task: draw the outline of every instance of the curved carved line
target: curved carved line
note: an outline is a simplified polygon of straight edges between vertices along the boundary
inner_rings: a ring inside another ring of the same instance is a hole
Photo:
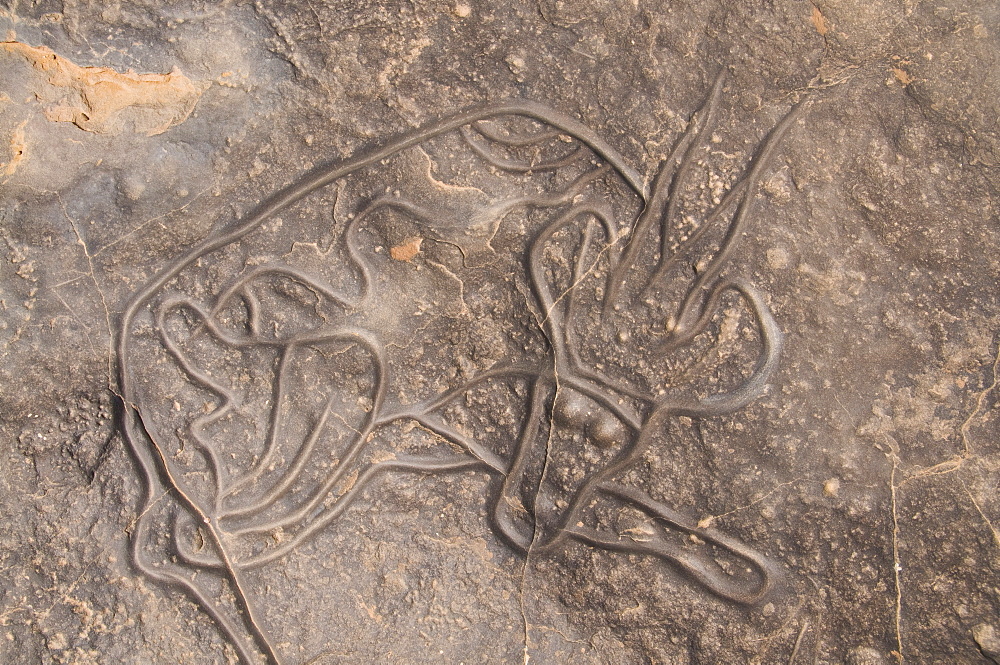
[[[222,514],[221,518],[231,518],[259,513],[274,503],[299,477],[331,413],[332,397],[327,402],[319,422],[313,428],[304,445],[299,448],[291,466],[272,488],[254,502],[246,505],[230,509]],[[269,467],[274,454],[282,404],[284,400],[284,375],[291,353],[306,344],[296,345],[289,344],[281,354],[276,384],[277,390],[274,397],[267,444],[263,456],[254,466],[249,474],[242,477],[238,482],[233,484],[226,498],[232,498],[235,494],[246,486],[256,484]],[[337,341],[362,342],[358,345],[364,347],[374,361],[373,365],[376,369],[376,392],[383,389],[385,370],[380,348],[369,345],[367,340],[354,330],[345,329],[324,336],[321,340],[311,340],[310,346],[319,342]],[[367,420],[371,420],[373,416],[368,416]]]
[[[719,285],[708,302],[716,302],[721,294],[726,290],[734,290],[741,294],[750,304],[756,320],[761,341],[762,349],[751,375],[736,389],[730,392],[713,395],[700,400],[701,409],[695,417],[726,415],[743,408],[763,393],[778,367],[783,341],[783,335],[761,294],[749,284],[741,280],[735,280],[728,283]],[[688,412],[678,415],[693,415]]]
[[[638,508],[643,512],[670,527],[716,545],[749,562],[756,568],[761,578],[760,586],[755,589],[746,589],[723,572],[715,562],[709,562],[675,545],[662,541],[643,542],[623,540],[619,537],[611,537],[594,530],[576,526],[568,527],[567,532],[574,538],[602,548],[629,553],[651,554],[667,560],[718,596],[740,604],[749,605],[760,603],[777,588],[783,571],[765,557],[742,543],[723,534],[714,529],[701,529],[688,523],[680,514],[661,503],[655,501],[638,490],[613,483],[604,483],[599,488],[602,493],[619,498]]]
[[[518,497],[519,486],[524,479],[525,467],[533,444],[538,436],[540,419],[544,409],[550,382],[540,377],[532,384],[530,405],[524,426],[517,440],[514,457],[508,470],[504,475],[500,493],[493,506],[492,517],[494,523],[508,541],[516,548],[523,552],[527,552],[534,538],[534,516],[530,514]],[[518,529],[515,514],[523,510],[525,519],[530,523],[533,532],[528,537]]]
[[[714,283],[725,265],[730,259],[743,234],[747,216],[753,199],[750,187],[757,183],[763,170],[767,167],[779,143],[795,121],[802,115],[805,105],[801,102],[793,108],[770,133],[746,177],[749,184],[743,193],[737,210],[722,242],[719,250],[702,273],[700,273],[689,290],[678,311],[677,322],[670,334],[675,346],[689,342],[702,331],[711,315],[708,302],[704,302],[699,310],[698,305],[703,298],[710,300],[706,295],[712,291]]]
[[[430,460],[398,460],[382,462],[371,466],[359,478],[352,488],[336,501],[334,505],[323,510],[320,517],[299,531],[291,540],[279,547],[260,555],[238,562],[238,567],[242,569],[253,569],[282,558],[343,513],[358,494],[366,487],[373,477],[381,473],[399,470],[426,473],[461,471],[481,467],[481,462],[477,460],[446,461]]]
[[[304,518],[320,504],[331,490],[342,478],[361,450],[373,428],[385,397],[386,385],[386,370],[384,352],[381,346],[367,331],[353,328],[345,328],[336,333],[332,333],[324,339],[341,339],[360,342],[368,351],[374,360],[375,375],[375,390],[373,395],[371,408],[336,470],[308,501],[282,519],[254,527],[249,527],[232,533],[238,535],[268,531],[287,526]],[[268,466],[260,462],[257,466],[257,478]],[[239,513],[231,511],[224,516],[229,518]]]
[[[618,393],[643,402],[648,402],[650,398],[647,394],[618,380],[608,376],[596,369],[587,366],[581,357],[574,341],[572,333],[576,302],[576,291],[596,265],[596,261],[592,267],[584,271],[583,265],[592,237],[592,224],[588,223],[585,227],[573,274],[572,283],[566,294],[567,303],[564,321],[565,329],[562,336],[565,341],[569,361],[573,373],[583,376],[598,384],[602,383]],[[610,247],[613,240],[605,248]]]
[[[231,282],[229,286],[215,298],[216,303],[209,312],[209,317],[214,319],[227,304],[228,300],[238,291],[244,289],[250,282],[258,277],[266,275],[277,275],[286,277],[293,281],[297,281],[309,290],[323,295],[345,309],[356,307],[358,303],[352,302],[348,297],[328,286],[319,283],[303,271],[287,266],[276,266],[272,264],[258,266]],[[246,295],[250,294],[249,290],[245,290]]]
[[[292,464],[286,473],[280,477],[277,483],[254,502],[246,505],[234,508],[222,514],[221,518],[232,518],[256,514],[270,507],[297,481],[310,457],[312,452],[324,429],[331,414],[333,400],[331,396],[327,401],[319,420],[312,428],[304,444],[300,446],[293,459]]]
[[[535,163],[524,163],[496,156],[485,146],[475,138],[467,127],[463,126],[459,130],[466,142],[478,156],[491,165],[501,169],[515,173],[529,173],[555,170],[572,164],[583,159],[587,155],[583,145],[577,146],[573,151],[566,155],[552,160]]]
[[[501,135],[491,128],[483,121],[477,121],[470,124],[472,127],[486,138],[491,141],[515,147],[523,147],[537,144],[549,140],[554,139],[560,136],[560,132],[552,130],[538,132],[534,134],[523,133],[521,134],[512,134],[505,136]]]
[[[538,367],[525,365],[503,365],[498,367],[494,367],[478,374],[465,383],[455,388],[450,389],[439,395],[416,403],[404,409],[403,413],[414,413],[421,412],[426,413],[440,408],[452,399],[463,393],[492,378],[499,378],[511,376],[523,378],[536,376],[541,371]],[[400,416],[392,415],[388,419],[395,419]]]
[[[194,517],[204,522],[213,544],[223,560],[224,577],[231,586],[238,611],[242,615],[244,624],[257,646],[274,665],[282,664],[259,622],[255,619],[248,599],[239,580],[237,571],[228,557],[214,523],[181,488],[172,474],[163,449],[152,436],[137,408],[127,406],[123,424],[128,437],[140,437],[149,444],[137,458],[145,475],[147,489],[142,513],[136,523],[144,527],[154,503],[151,490],[155,480],[162,480],[151,474],[152,469],[158,468],[162,476],[163,484],[175,492],[182,507]],[[140,569],[152,578],[164,582],[189,594],[218,624],[220,628],[235,645],[246,663],[251,663],[249,652],[230,621],[219,612],[214,603],[207,599],[193,583],[177,575],[158,572],[142,560],[139,550],[140,534],[133,534],[132,549],[133,558]]]
[[[505,473],[506,465],[497,455],[441,422],[427,413],[409,412],[404,412],[384,422],[402,419],[411,419],[441,437],[454,443],[465,450],[479,462],[498,473]]]
[[[586,204],[575,206],[552,222],[541,231],[532,242],[529,252],[529,271],[531,275],[532,285],[541,304],[544,316],[542,325],[549,328],[549,338],[555,355],[557,368],[567,364],[568,358],[565,347],[566,339],[562,328],[561,314],[556,311],[555,302],[550,291],[542,269],[541,253],[544,249],[544,244],[561,228],[575,224],[582,215],[593,215],[603,226],[610,243],[617,235],[611,211],[603,206]]]
[[[237,494],[244,488],[255,483],[265,471],[269,465],[277,447],[277,440],[281,426],[281,408],[285,400],[286,390],[286,373],[290,358],[297,346],[292,342],[281,347],[278,356],[278,365],[273,383],[271,399],[271,412],[268,422],[268,429],[262,454],[250,467],[244,475],[237,479],[228,487],[220,499],[222,509],[221,514],[223,518],[228,516],[228,512],[224,509],[227,500]]]
[[[243,635],[229,619],[216,608],[215,603],[211,601],[188,579],[178,574],[163,570],[153,566],[145,561],[140,550],[140,539],[147,527],[148,518],[144,515],[137,521],[137,531],[133,534],[132,557],[136,565],[144,575],[167,586],[181,590],[200,606],[219,627],[222,632],[233,646],[242,662],[249,664],[257,660],[256,656],[251,656],[252,652]],[[264,644],[264,653],[276,665],[282,664],[265,639]],[[225,570],[224,565],[218,565],[219,569]],[[147,510],[152,507],[151,503],[146,506]]]
[[[207,390],[219,396],[222,402],[219,407],[208,413],[197,417],[188,425],[187,430],[190,436],[209,465],[214,480],[216,504],[226,485],[225,470],[213,448],[203,440],[199,432],[226,416],[239,401],[235,394],[225,386],[213,380],[211,376],[197,368],[177,345],[167,332],[164,322],[169,312],[181,307],[198,311],[197,306],[184,299],[177,299],[163,303],[157,313],[157,326],[162,344],[179,365],[184,373]],[[181,476],[169,459],[165,458],[170,474],[175,477]]]
[[[675,217],[681,191],[694,163],[696,151],[705,145],[705,135],[714,126],[723,87],[726,77],[726,73],[724,69],[717,77],[706,103],[698,112],[698,117],[692,138],[679,164],[670,181],[669,190],[666,196],[666,207],[661,220],[660,242],[661,246],[658,268],[650,279],[652,282],[664,270],[663,265],[668,260],[671,222]]]
[[[650,197],[645,201],[645,205],[634,225],[621,261],[611,272],[605,296],[603,319],[609,316],[611,308],[618,300],[619,292],[644,245],[645,239],[657,220],[661,220],[662,233],[665,238],[673,208],[672,199],[676,193],[678,180],[687,168],[687,163],[692,158],[695,141],[714,116],[719,94],[725,79],[724,69],[718,76],[708,99],[697,112],[667,158],[661,163],[653,184]],[[659,262],[665,262],[666,240],[661,238],[662,249]],[[700,120],[707,115],[704,123]]]

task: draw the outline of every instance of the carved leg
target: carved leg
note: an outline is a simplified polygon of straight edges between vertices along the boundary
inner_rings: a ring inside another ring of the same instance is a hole
[[[593,546],[615,551],[659,557],[716,595],[733,602],[745,605],[757,605],[772,597],[783,585],[785,573],[778,565],[750,547],[711,528],[702,529],[691,524],[677,512],[640,491],[613,483],[602,483],[594,494],[598,502],[614,500],[636,509],[650,518],[652,529],[630,529],[628,533],[617,533],[580,526],[567,526],[566,534]],[[681,533],[685,538],[669,538],[670,531]],[[719,562],[723,558],[729,562],[725,569]]]

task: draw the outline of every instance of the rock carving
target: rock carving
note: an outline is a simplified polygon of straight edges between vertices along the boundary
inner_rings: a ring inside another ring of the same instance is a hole
[[[149,578],[186,592],[215,620],[246,664],[285,662],[246,591],[246,572],[281,562],[362,502],[360,497],[401,474],[488,473],[494,481],[488,506],[497,535],[518,551],[544,554],[575,540],[605,550],[655,557],[722,600],[749,605],[760,603],[777,589],[784,573],[777,563],[712,527],[703,528],[623,478],[651,446],[662,446],[671,421],[730,415],[760,396],[777,368],[782,336],[762,295],[749,282],[723,275],[751,220],[756,185],[803,106],[794,107],[763,141],[740,178],[701,210],[701,219],[678,238],[683,194],[708,140],[724,90],[721,76],[649,186],[610,144],[573,118],[532,102],[514,101],[463,111],[347,161],[315,169],[266,200],[237,224],[209,236],[167,266],[136,294],[124,314],[118,349],[125,430],[147,491],[132,538],[134,561]],[[718,390],[678,380],[677,358],[710,337],[724,301],[744,311],[753,350],[743,373]],[[456,349],[477,348],[451,376],[427,377],[424,369],[447,365],[449,350],[435,350],[452,334]],[[475,408],[484,395],[500,396],[508,406],[504,422],[491,422],[500,407]],[[471,324],[488,320],[494,337],[469,341]],[[609,515],[626,513],[638,527],[626,530]]]

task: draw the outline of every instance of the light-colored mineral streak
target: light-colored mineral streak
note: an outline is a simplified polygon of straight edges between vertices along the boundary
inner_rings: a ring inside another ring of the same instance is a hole
[[[39,74],[35,93],[39,101],[48,104],[44,112],[46,119],[57,122],[70,122],[87,131],[104,134],[140,133],[152,136],[161,133],[187,119],[209,83],[193,81],[176,70],[168,74],[139,74],[129,71],[122,73],[107,67],[82,67],[42,46],[35,47],[16,41],[0,42],[0,55],[22,59]]]

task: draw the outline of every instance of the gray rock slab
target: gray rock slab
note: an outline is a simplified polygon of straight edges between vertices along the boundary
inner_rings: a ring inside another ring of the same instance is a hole
[[[12,663],[664,663],[1000,663],[998,437],[1000,9],[994,2],[884,0],[421,2],[14,2],[0,4],[0,599],[0,661]]]

